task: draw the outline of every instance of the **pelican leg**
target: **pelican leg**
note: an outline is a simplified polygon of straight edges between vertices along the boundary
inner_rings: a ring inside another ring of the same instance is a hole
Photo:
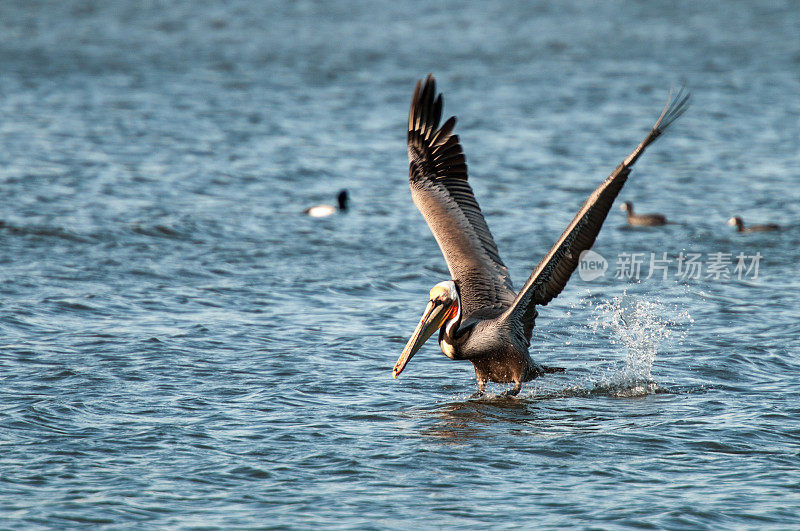
[[[514,388],[513,388],[502,393],[501,392],[501,396],[507,397],[511,397],[515,396],[520,392],[522,384],[521,382],[514,382],[515,384]]]
[[[470,396],[470,399],[474,399],[479,398],[485,395],[485,392],[486,380],[478,380],[478,390]]]

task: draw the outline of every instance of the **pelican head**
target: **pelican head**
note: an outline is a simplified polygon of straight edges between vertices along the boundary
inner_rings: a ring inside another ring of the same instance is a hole
[[[738,228],[740,231],[743,226],[743,222],[741,217],[735,216],[736,217],[731,217],[728,221],[728,225],[734,226]]]
[[[626,201],[620,205],[620,209],[628,213],[632,213],[633,211],[632,203]]]
[[[458,318],[460,311],[460,301],[455,281],[449,280],[437,284],[430,290],[429,301],[421,319],[415,330],[401,354],[393,369],[393,377],[397,378],[414,355],[434,332],[440,328],[444,323]]]

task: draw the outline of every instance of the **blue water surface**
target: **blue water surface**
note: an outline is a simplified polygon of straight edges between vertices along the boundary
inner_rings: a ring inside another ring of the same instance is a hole
[[[518,527],[789,528],[800,527],[800,280],[800,12],[794,2],[433,2],[73,1],[4,1],[0,8],[0,519],[3,528],[126,527],[193,528],[512,528]],[[520,286],[590,193],[643,138],[666,102],[670,87],[689,86],[693,107],[642,157],[620,196],[644,212],[662,212],[674,225],[630,230],[615,205],[594,248],[608,263],[604,277],[584,281],[576,274],[560,297],[541,310],[530,351],[536,360],[568,371],[529,383],[515,400],[498,397],[507,386],[494,385],[487,399],[469,400],[476,384],[470,363],[449,361],[431,340],[396,381],[390,371],[424,307],[430,287],[450,277],[434,239],[409,197],[405,140],[408,106],[415,81],[433,71],[445,96],[445,114],[456,114],[475,192],[516,285]],[[342,187],[351,191],[351,211],[325,219],[306,218],[303,208],[332,200]],[[735,214],[749,223],[780,222],[782,232],[738,235],[725,222]],[[699,254],[704,269],[697,276],[677,275],[680,254]],[[758,273],[734,274],[737,255],[760,256]],[[707,274],[711,253],[727,255],[727,278]],[[641,274],[625,274],[620,256],[640,257]],[[651,255],[668,260],[666,272],[648,275]]]

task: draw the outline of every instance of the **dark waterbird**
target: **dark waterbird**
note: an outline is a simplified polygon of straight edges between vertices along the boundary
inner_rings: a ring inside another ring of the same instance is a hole
[[[665,216],[661,214],[635,214],[633,210],[633,206],[631,202],[625,202],[621,205],[621,209],[626,212],[627,221],[629,225],[638,226],[659,226],[667,224],[667,221]]]
[[[768,224],[752,225],[746,228],[741,217],[736,216],[728,219],[728,224],[736,227],[736,231],[740,233],[760,232],[777,231],[781,229],[780,225],[774,224]]]
[[[412,98],[408,126],[409,181],[413,200],[425,218],[446,260],[452,279],[439,283],[430,290],[429,301],[421,319],[394,367],[393,376],[397,377],[428,338],[438,329],[440,349],[451,359],[468,360],[474,364],[478,385],[476,396],[483,395],[487,381],[515,384],[505,394],[515,396],[523,383],[546,373],[563,371],[533,362],[528,351],[538,307],[546,305],[561,292],[578,264],[581,252],[592,246],[613,203],[638,158],[687,108],[689,96],[682,91],[669,101],[653,128],[638,146],[589,197],[555,244],[536,267],[518,294],[514,291],[509,275],[469,184],[464,154],[457,135],[452,133],[457,119],[451,117],[439,128],[442,111],[442,96],[436,94],[435,80],[430,74],[424,82],[418,81]]]
[[[313,217],[327,217],[339,211],[346,211],[348,207],[349,196],[347,190],[341,190],[337,195],[337,207],[325,204],[311,207],[304,210],[303,213]]]

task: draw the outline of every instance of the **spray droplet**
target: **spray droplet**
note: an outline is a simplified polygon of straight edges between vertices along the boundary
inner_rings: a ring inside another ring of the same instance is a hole
[[[596,315],[590,326],[595,333],[601,329],[610,331],[612,337],[610,341],[612,345],[623,344],[627,354],[622,368],[612,368],[604,371],[599,381],[595,383],[596,389],[602,389],[616,396],[640,396],[655,392],[658,387],[652,376],[651,371],[659,346],[672,337],[678,326],[677,321],[692,321],[688,313],[669,308],[658,301],[646,300],[623,293],[623,295],[598,304],[594,308]],[[682,339],[686,332],[682,332],[677,339]]]

